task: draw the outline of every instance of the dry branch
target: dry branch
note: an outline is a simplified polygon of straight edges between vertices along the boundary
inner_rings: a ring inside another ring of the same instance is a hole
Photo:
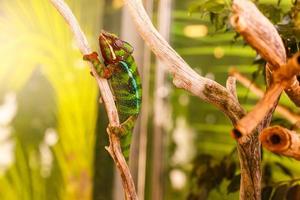
[[[235,77],[237,81],[247,88],[256,95],[260,98],[263,98],[265,92],[254,83],[246,77],[240,73],[235,69],[231,69],[229,73],[231,77],[232,76]],[[291,112],[288,108],[282,105],[278,105],[275,111],[283,117],[288,120],[293,124],[297,125],[300,121],[300,116],[295,113]]]
[[[286,60],[286,54],[284,46],[280,37],[272,23],[265,17],[261,13],[252,2],[243,0],[234,0],[232,8],[234,13],[231,18],[231,23],[236,30],[243,35],[244,39],[270,64],[270,70],[272,71],[276,69],[285,64]],[[292,79],[292,84],[286,87],[285,91],[291,100],[298,106],[300,106],[300,89],[299,82],[295,75]]]
[[[126,200],[136,200],[137,197],[134,184],[129,169],[121,151],[120,142],[119,138],[113,133],[108,132],[107,130],[110,142],[109,147],[105,147],[110,154],[119,170],[122,180],[123,187],[125,194]],[[66,3],[62,0],[49,0],[57,10],[63,17],[66,22],[69,26],[73,33],[77,43],[80,50],[83,55],[90,54],[91,50],[88,43],[86,38],[79,25],[75,17],[70,9]],[[98,84],[102,99],[105,106],[109,121],[111,126],[119,126],[119,119],[118,114],[112,94],[107,81],[108,80],[100,78],[95,69],[91,64],[90,69]]]
[[[272,23],[261,13],[251,1],[245,0],[233,0],[232,9],[233,14],[230,20],[233,26],[244,38],[269,64],[270,70],[279,69],[281,65],[285,64],[286,58],[285,49],[280,37]],[[267,92],[266,96],[255,106],[254,110],[249,113],[242,119],[238,123],[232,133],[234,137],[239,138],[239,143],[247,142],[251,138],[250,134],[253,134],[254,129],[261,123],[265,124],[269,121],[276,106],[280,95],[283,88],[278,85],[273,85]],[[247,127],[249,121],[256,123],[251,125],[251,127]],[[263,108],[259,106],[268,106]],[[269,99],[269,95],[273,97]]]
[[[185,89],[190,92],[194,95],[216,106],[222,110],[234,123],[240,119],[245,113],[244,111],[235,98],[228,90],[218,83],[212,80],[203,77],[199,75],[193,70],[190,67],[177,53],[168,43],[158,32],[153,25],[146,12],[142,4],[142,0],[124,0],[125,5],[127,6],[135,23],[139,33],[147,44],[155,54],[159,58],[167,65],[169,72],[173,74],[173,82],[176,87]]]
[[[251,1],[245,0],[233,0],[232,10],[233,14],[230,20],[232,25],[257,52],[269,63],[270,63],[273,68],[272,70],[278,68],[286,62],[286,55],[284,46],[281,39],[274,26],[257,8]]]
[[[280,95],[284,88],[281,84],[275,84],[270,87],[270,88],[266,93],[262,99],[255,105],[254,109],[250,112],[243,118],[237,123],[232,133],[235,138],[238,139],[239,143],[243,143],[247,141],[255,129],[268,115],[270,111],[274,109],[277,105],[277,100],[280,96]]]
[[[291,157],[295,159],[300,160],[300,135],[295,132],[279,126],[272,126],[274,127],[269,127],[265,129],[261,132],[260,138],[259,138],[263,146],[271,152],[286,156]]]

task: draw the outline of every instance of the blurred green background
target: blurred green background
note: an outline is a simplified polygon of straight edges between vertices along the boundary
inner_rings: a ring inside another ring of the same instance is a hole
[[[104,148],[108,143],[105,130],[107,120],[105,112],[98,100],[99,95],[96,83],[89,73],[88,64],[84,62],[68,27],[61,17],[47,0],[0,0],[0,163],[0,200],[93,199],[100,200],[121,199],[123,195],[118,175],[110,158]],[[230,154],[230,160],[236,164],[235,141],[230,137],[231,123],[219,110],[184,91],[174,88],[171,83],[171,77],[159,68],[164,68],[163,63],[158,63],[136,32],[128,12],[122,8],[122,0],[66,0],[77,18],[93,49],[98,50],[97,37],[101,29],[116,33],[129,42],[135,47],[135,55],[143,79],[144,95],[143,110],[135,132],[130,164],[133,176],[141,199],[187,199],[191,193],[208,188],[200,183],[197,170],[203,170],[202,164],[209,160],[213,166]],[[218,30],[210,23],[209,16],[197,12],[189,14],[189,8],[194,1],[171,0],[164,4],[165,0],[144,0],[145,6],[154,23],[180,55],[199,73],[224,85],[226,81],[229,68],[234,66],[251,80],[260,67],[253,63],[256,53],[240,39],[233,41],[235,33],[231,31]],[[288,172],[284,171],[280,165],[272,168],[273,182],[294,178],[300,175],[300,165],[294,160],[280,157],[264,151],[263,163],[264,169],[272,163],[282,163]],[[212,188],[211,192],[203,197],[210,199],[238,199],[238,192],[228,193],[227,188],[231,180],[224,180]],[[248,111],[258,99],[247,88],[238,84],[237,90],[240,102]],[[284,10],[290,10],[291,1],[281,1],[280,7]],[[298,112],[284,95],[280,102]],[[263,85],[263,79],[260,75],[254,82]],[[265,0],[260,2],[277,5],[277,1]],[[236,168],[234,175],[239,174]],[[276,113],[275,118],[281,119]]]

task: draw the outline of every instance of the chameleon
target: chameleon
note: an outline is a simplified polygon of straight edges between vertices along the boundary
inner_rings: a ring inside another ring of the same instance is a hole
[[[120,39],[116,35],[102,30],[99,37],[99,45],[104,64],[103,66],[98,57],[97,51],[90,54],[84,55],[83,59],[91,62],[97,71],[98,75],[103,78],[108,79],[110,87],[114,96],[119,118],[121,123],[118,127],[109,125],[108,128],[111,132],[117,134],[120,139],[122,152],[127,162],[129,159],[130,147],[133,129],[141,108],[142,96],[142,89],[141,80],[136,63],[132,54],[134,50],[132,46],[127,42]]]

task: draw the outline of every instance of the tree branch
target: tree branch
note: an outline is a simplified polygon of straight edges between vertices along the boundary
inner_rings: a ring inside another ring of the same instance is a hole
[[[236,124],[238,120],[244,116],[245,112],[238,102],[235,96],[227,89],[216,82],[199,75],[189,67],[189,66],[161,36],[154,27],[143,7],[141,0],[123,0],[128,9],[129,10],[133,20],[136,24],[138,32],[158,58],[162,60],[168,68],[168,70],[173,76],[173,82],[176,87],[185,89],[201,99],[214,105],[224,112],[231,120],[233,124]],[[242,144],[238,144],[238,149],[241,167],[241,183],[240,195],[241,199],[260,199],[260,184],[261,180],[260,159],[260,145],[257,136],[255,136],[247,142]]]
[[[173,74],[173,82],[176,87],[185,89],[195,95],[207,102],[211,103],[219,108],[235,123],[239,118],[245,114],[245,112],[236,100],[235,98],[228,90],[218,83],[212,80],[203,77],[199,75],[193,70],[190,67],[177,53],[168,43],[158,32],[153,25],[146,12],[142,4],[142,0],[123,0],[125,4],[128,8],[135,23],[138,31],[141,36],[157,57],[163,61],[167,65],[169,72]]]
[[[278,100],[282,92],[285,88],[291,84],[291,81],[296,74],[297,76],[300,72],[300,52],[288,60],[286,64],[280,66],[280,67],[273,71],[273,83],[267,91],[263,98],[255,105],[254,109],[238,122],[233,132],[234,137],[235,137],[241,142],[246,141],[248,137],[253,131],[265,118],[265,117],[269,115],[270,111],[272,111],[276,108]]]
[[[281,39],[274,26],[257,8],[251,1],[245,0],[233,0],[232,10],[233,14],[231,17],[230,21],[232,25],[257,52],[272,66],[272,70],[278,68],[285,63],[286,59],[286,55],[284,46]]]
[[[126,200],[136,200],[137,197],[133,181],[129,169],[121,151],[120,142],[119,138],[115,134],[110,132],[107,130],[110,142],[109,147],[106,147],[107,151],[109,152],[115,163],[121,175],[123,187],[125,194]],[[57,10],[63,17],[66,22],[69,26],[73,33],[77,43],[78,47],[83,55],[90,54],[91,50],[88,43],[86,38],[79,25],[75,17],[70,9],[66,3],[62,0],[49,0]],[[106,79],[100,78],[95,69],[91,64],[90,66],[91,71],[98,84],[101,96],[106,109],[110,125],[113,126],[119,126],[119,119],[118,114],[112,94],[110,88]]]
[[[260,12],[252,2],[243,0],[234,0],[233,5],[233,14],[231,18],[231,23],[236,30],[243,35],[244,39],[270,64],[270,70],[272,71],[277,69],[286,62],[286,54],[284,46],[280,37],[272,23]],[[300,89],[299,82],[295,75],[292,79],[292,84],[288,85],[285,89],[285,91],[289,97],[295,104],[295,105],[300,106]]]
[[[263,146],[271,152],[286,156],[291,157],[295,159],[300,160],[300,135],[295,132],[279,126],[272,126],[274,127],[269,127],[265,129],[261,132],[260,138],[259,138]]]

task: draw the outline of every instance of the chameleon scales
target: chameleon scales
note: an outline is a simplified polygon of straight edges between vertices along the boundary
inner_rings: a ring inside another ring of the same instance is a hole
[[[104,31],[101,31],[99,38],[100,49],[104,63],[104,68],[101,63],[96,52],[84,56],[84,60],[91,62],[96,69],[99,76],[108,80],[114,96],[119,118],[121,123],[119,127],[108,126],[109,130],[114,133],[119,135],[121,143],[121,147],[124,157],[128,161],[129,157],[132,132],[141,107],[142,93],[141,80],[137,70],[137,66],[132,55],[133,51],[133,47],[128,43],[122,40],[115,35]]]

